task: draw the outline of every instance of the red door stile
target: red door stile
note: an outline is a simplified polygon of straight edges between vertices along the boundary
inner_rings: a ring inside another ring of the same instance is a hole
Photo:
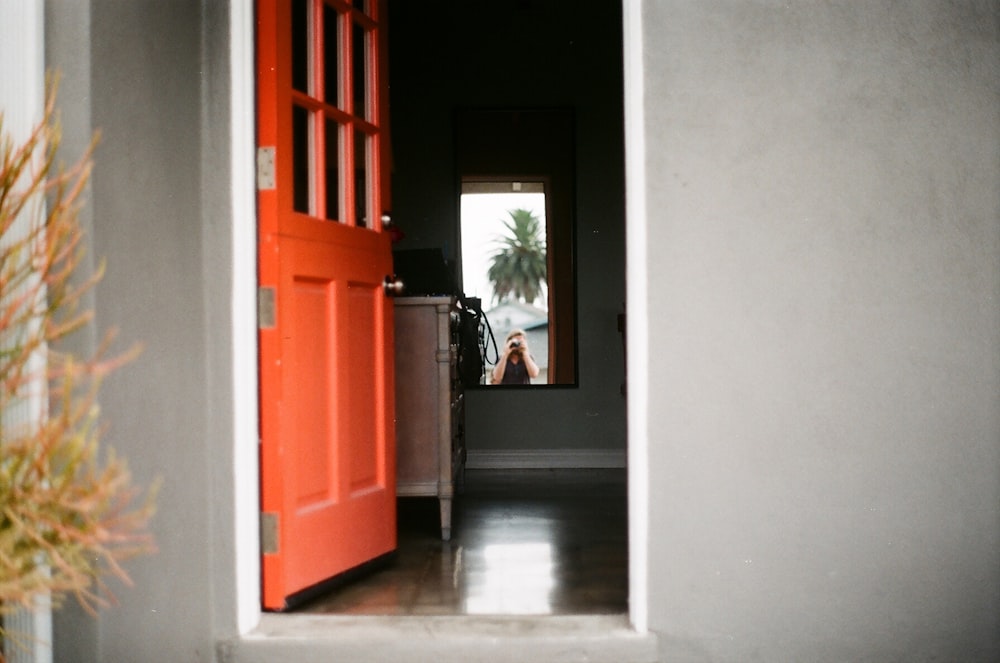
[[[278,68],[279,33],[290,35],[290,29],[280,21],[291,18],[277,11],[277,0],[257,0],[257,36],[256,45],[257,67],[257,146],[275,147],[275,170],[285,165],[277,156],[278,130],[278,103],[279,75],[290,76],[290,71]],[[273,444],[264,444],[263,440],[277,440],[281,398],[280,381],[280,337],[276,324],[262,324],[259,329],[260,462],[261,468],[280,466],[280,446]],[[279,255],[277,238],[279,199],[283,190],[277,187],[263,188],[258,182],[258,262],[259,300],[269,291],[276,294],[278,281]],[[275,513],[280,508],[282,490],[281,477],[278,473],[261,482],[261,513]],[[262,583],[262,600],[264,607],[274,608],[283,605],[285,597],[280,595],[280,583]],[[278,578],[281,574],[280,557],[262,553],[262,578]],[[262,530],[267,528],[261,518]],[[258,301],[261,308],[268,304]]]

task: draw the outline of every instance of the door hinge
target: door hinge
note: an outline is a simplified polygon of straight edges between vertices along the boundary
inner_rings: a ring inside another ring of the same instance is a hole
[[[257,151],[257,182],[258,190],[273,190],[276,188],[275,173],[275,147],[270,146],[259,147]]]
[[[276,326],[276,319],[275,304],[276,294],[274,286],[261,286],[258,290],[258,321],[259,329],[274,329]]]
[[[260,517],[260,542],[262,554],[277,554],[279,551],[279,514],[271,512],[261,512]]]

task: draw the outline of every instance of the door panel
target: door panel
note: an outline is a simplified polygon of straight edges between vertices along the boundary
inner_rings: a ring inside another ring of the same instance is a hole
[[[391,245],[381,223],[382,196],[388,184],[367,174],[387,172],[380,166],[383,127],[367,118],[386,116],[379,109],[379,4],[333,0],[258,0],[258,139],[261,147],[273,147],[274,187],[259,191],[259,254],[262,295],[270,293],[276,316],[260,325],[261,475],[263,602],[266,609],[285,609],[294,595],[393,550],[396,542],[392,306],[382,284],[392,271]]]
[[[280,238],[283,254],[278,295],[285,295],[284,305],[279,305],[279,328],[282,332],[282,390],[285,409],[281,414],[277,444],[283,454],[276,467],[262,467],[265,480],[274,472],[283,472],[284,495],[280,495],[285,591],[292,594],[395,549],[394,444],[387,433],[389,404],[379,397],[387,392],[387,366],[391,366],[391,356],[387,356],[385,329],[391,329],[391,311],[382,284],[387,268],[386,247],[330,246],[323,242]]]
[[[350,416],[344,420],[348,428],[346,436],[350,469],[350,489],[352,493],[385,487],[384,459],[379,458],[376,446],[356,443],[378,436],[378,431],[373,428],[378,419],[374,401],[364,395],[377,391],[381,368],[378,356],[373,352],[375,344],[345,349],[345,354],[351,360],[342,362],[346,374],[346,384],[350,385],[348,392],[347,405]],[[351,323],[353,335],[357,338],[373,338],[377,333],[377,322],[380,317],[379,305],[384,298],[382,285],[352,282],[347,284],[346,296],[347,318]]]

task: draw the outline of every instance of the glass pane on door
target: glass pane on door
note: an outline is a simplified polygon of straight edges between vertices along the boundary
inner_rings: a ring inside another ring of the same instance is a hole
[[[307,214],[312,213],[312,188],[311,165],[313,161],[311,152],[312,136],[310,114],[308,110],[300,106],[293,106],[292,112],[293,172],[293,207],[296,212]]]
[[[325,169],[326,219],[331,220],[343,219],[343,214],[341,210],[341,197],[340,193],[342,189],[340,162],[340,139],[341,125],[332,119],[327,118],[325,128],[325,156],[326,160]]]
[[[353,50],[352,57],[353,75],[353,115],[365,119],[369,119],[366,102],[367,80],[367,41],[369,34],[367,30],[358,23],[354,23],[352,45]]]
[[[330,105],[337,106],[339,102],[338,83],[339,78],[340,50],[338,25],[339,21],[339,13],[333,8],[324,4],[323,36],[324,78],[324,90],[323,99]]]
[[[355,192],[355,203],[356,211],[355,222],[358,227],[372,227],[372,220],[368,217],[369,197],[366,185],[367,180],[368,162],[367,158],[368,154],[368,136],[363,132],[356,129],[354,142]]]
[[[306,0],[293,0],[292,8],[292,89],[309,94],[309,64],[310,38],[309,21],[310,3]]]

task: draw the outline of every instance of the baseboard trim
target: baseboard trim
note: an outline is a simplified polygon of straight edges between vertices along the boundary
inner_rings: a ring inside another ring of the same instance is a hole
[[[567,450],[551,449],[549,450],[467,450],[466,469],[566,469],[589,468],[626,468],[626,455],[624,450]]]

